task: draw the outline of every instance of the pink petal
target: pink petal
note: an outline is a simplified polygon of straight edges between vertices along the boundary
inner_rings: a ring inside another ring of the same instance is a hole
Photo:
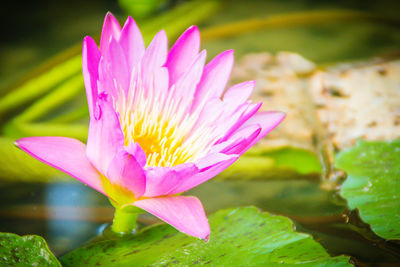
[[[195,26],[191,26],[180,36],[169,52],[167,61],[165,65],[169,71],[170,85],[174,84],[179,78],[193,62],[197,56],[200,46],[200,36],[198,28]]]
[[[145,153],[138,143],[130,143],[126,149],[127,152],[135,157],[140,166],[143,167],[146,165],[147,158]]]
[[[250,96],[253,90],[255,85],[255,81],[245,81],[247,82],[240,83],[233,86],[228,89],[225,93],[223,97],[223,101],[225,104],[225,110],[229,112],[232,112],[237,109],[237,107],[247,101],[247,100]]]
[[[162,75],[162,81],[167,83],[163,86],[168,89],[168,75],[164,77],[167,72],[161,70],[167,68],[161,68],[165,64],[167,53],[167,39],[165,31],[161,30],[162,31],[158,32],[146,50],[141,62],[142,70],[142,77],[141,77],[145,91],[155,87],[154,82],[155,80],[157,83],[157,85],[160,84],[158,77],[160,71]]]
[[[101,35],[100,46],[100,50],[103,55],[108,48],[111,39],[119,40],[121,32],[121,29],[119,24],[115,17],[114,17],[112,13],[108,12],[105,18]]]
[[[104,52],[103,56],[105,61],[109,68],[109,72],[113,81],[115,82],[117,87],[117,91],[122,89],[127,92],[129,88],[130,75],[127,60],[123,49],[115,39],[111,39],[108,49]]]
[[[210,154],[200,159],[196,162],[196,166],[202,171],[206,170],[220,163],[227,162],[225,161],[230,161],[231,159],[235,159],[238,157],[234,155],[228,155],[221,153],[213,153],[215,154]]]
[[[160,67],[164,65],[166,60],[168,46],[167,48],[167,38],[166,34],[164,30],[160,30],[155,36],[146,50],[144,55],[142,59],[142,64],[143,68],[151,70],[157,67]]]
[[[236,111],[232,113],[229,109],[226,109],[226,105],[223,101],[218,98],[212,98],[207,101],[202,109],[198,119],[196,122],[195,127],[201,127],[205,124],[213,127],[212,133],[214,137],[209,139],[209,144],[213,145],[227,141],[227,140],[237,128],[238,128],[251,116],[261,107],[261,103],[256,104],[252,104],[246,103],[239,106]]]
[[[90,161],[102,174],[106,176],[109,164],[115,156],[117,152],[124,148],[124,138],[118,117],[111,104],[99,98],[97,105],[97,116],[90,119],[89,130],[87,142],[87,156]]]
[[[197,88],[195,95],[195,99],[193,104],[192,109],[193,110],[200,106],[201,108],[207,100],[215,97],[220,98],[224,90],[230,75],[233,65],[234,59],[233,54],[233,50],[229,50],[222,53],[217,56],[210,62],[205,66],[201,80]]]
[[[213,98],[208,100],[205,104],[203,109],[199,115],[198,119],[196,123],[195,127],[199,127],[204,124],[212,124],[216,121],[220,121],[219,120],[223,111],[223,105],[222,101],[218,98]]]
[[[206,58],[206,50],[203,50],[198,56],[191,66],[189,67],[187,71],[183,73],[177,81],[176,80],[175,87],[176,91],[175,96],[178,100],[181,97],[183,101],[187,102],[191,102],[193,99],[195,91],[199,82],[201,78]]]
[[[212,124],[214,128],[213,131],[215,138],[211,144],[214,145],[226,142],[229,138],[237,129],[241,127],[246,120],[257,112],[257,110],[261,107],[261,103],[254,104],[246,103],[239,105],[237,109],[233,113],[227,108],[226,110],[226,103],[217,98],[216,104],[214,99],[209,100],[204,107],[200,116],[203,120],[203,121],[207,122],[208,117],[213,119],[208,120],[208,122]]]
[[[149,89],[153,88],[153,96],[157,96],[155,95],[160,94],[165,98],[167,94],[168,90],[168,82],[169,80],[168,69],[164,67],[155,68],[152,74],[154,78],[151,85]]]
[[[227,155],[220,153],[215,153],[206,156],[195,163],[200,171],[196,174],[191,176],[187,176],[186,178],[181,180],[180,184],[169,193],[172,194],[177,194],[188,190],[214,177],[232,164],[238,159],[239,155]]]
[[[132,204],[154,215],[177,229],[185,234],[206,240],[208,240],[210,230],[207,218],[203,207],[200,201],[196,197],[190,196],[172,196],[168,197],[153,198],[136,201]]]
[[[175,166],[171,168],[161,167],[151,168],[146,170],[146,191],[144,195],[146,197],[155,197],[169,195],[172,190],[178,186],[180,182],[188,177],[192,176],[199,171],[195,164],[191,163],[186,163]]]
[[[119,42],[124,51],[127,57],[127,61],[129,66],[130,71],[141,59],[145,51],[145,47],[142,36],[138,27],[134,20],[129,16],[126,21],[124,26],[122,30]]]
[[[146,190],[144,196],[147,197],[156,197],[166,195],[172,188],[176,187],[177,183],[179,182],[179,178],[176,172],[170,168],[156,167],[146,170]]]
[[[250,148],[254,141],[260,134],[261,130],[261,126],[257,124],[253,124],[245,127],[237,131],[230,137],[228,141],[219,144],[213,147],[212,150],[218,152],[226,154],[237,154],[241,155],[245,152]]]
[[[110,96],[114,99],[117,99],[117,97],[119,93],[119,88],[117,88],[112,76],[112,72],[110,68],[111,67],[108,61],[103,57],[100,58],[99,67],[99,73],[98,90],[98,94],[101,94],[105,92],[106,94]]]
[[[216,143],[219,143],[227,141],[233,133],[237,130],[250,118],[259,110],[263,102],[259,102],[261,103],[251,104],[245,103],[238,107],[238,109],[230,116],[224,121],[221,121],[219,125],[221,129],[226,129],[224,134],[223,137]]]
[[[168,81],[169,77],[167,68],[159,66],[152,69],[143,69],[141,70],[139,65],[139,68],[134,68],[131,74],[130,84],[131,88],[134,86],[135,94],[140,94],[144,93],[150,105],[157,105],[157,108],[163,107],[168,96]]]
[[[88,104],[90,116],[92,117],[94,113],[94,109],[98,91],[97,86],[97,80],[99,79],[98,66],[100,58],[100,53],[96,44],[94,40],[90,36],[86,36],[83,41],[82,58],[82,65],[84,81],[85,85]]]
[[[108,169],[107,173],[107,177],[112,184],[117,184],[135,194],[135,198],[140,198],[144,193],[146,184],[145,179],[145,175],[143,169],[133,156],[123,150],[122,150],[116,154],[114,158],[111,162]]]
[[[261,112],[257,113],[246,121],[241,128],[247,127],[248,126],[254,124],[261,125],[262,129],[259,135],[254,139],[250,145],[251,147],[271,131],[275,128],[282,122],[286,115],[286,114],[282,112],[272,111],[268,111],[266,112]]]
[[[103,194],[106,194],[102,183],[100,174],[90,163],[85,154],[86,146],[81,142],[73,138],[61,137],[26,137],[16,141],[17,146],[35,158],[45,163],[66,173],[93,188]]]

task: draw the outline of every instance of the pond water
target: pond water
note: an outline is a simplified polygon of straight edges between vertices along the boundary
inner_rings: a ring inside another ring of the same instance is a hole
[[[309,233],[326,248],[332,256],[344,254],[352,256],[360,264],[393,263],[400,261],[400,247],[398,243],[392,242],[387,242],[372,234],[367,227],[360,222],[356,215],[348,212],[342,200],[333,194],[320,189],[315,182],[305,180],[271,181],[221,181],[215,180],[204,184],[187,193],[198,196],[202,201],[208,214],[223,208],[254,205],[261,209],[276,214],[288,216],[295,222],[296,230]],[[80,246],[100,234],[107,224],[112,220],[113,208],[105,197],[92,189],[79,183],[23,184],[2,185],[0,193],[0,229],[4,232],[13,232],[21,235],[30,234],[36,234],[44,237],[55,254],[60,256],[73,249]],[[139,219],[139,228],[159,221],[150,215],[142,215]],[[368,231],[368,239],[364,236]]]

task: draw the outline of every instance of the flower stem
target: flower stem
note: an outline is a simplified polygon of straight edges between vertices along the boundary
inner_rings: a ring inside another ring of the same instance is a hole
[[[140,213],[134,212],[130,212],[116,207],[116,209],[114,215],[113,223],[111,228],[113,232],[120,234],[129,234],[134,233],[134,232],[136,228],[136,221],[139,214]]]

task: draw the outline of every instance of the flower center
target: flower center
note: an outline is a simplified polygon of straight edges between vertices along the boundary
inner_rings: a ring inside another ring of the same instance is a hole
[[[127,94],[122,89],[114,106],[119,115],[121,127],[124,133],[126,146],[132,143],[138,143],[147,155],[147,161],[146,165],[152,167],[170,167],[187,162],[191,162],[205,155],[211,146],[213,138],[210,138],[211,127],[205,127],[193,129],[199,116],[199,112],[189,113],[187,112],[190,101],[182,102],[182,98],[174,96],[175,87],[172,87],[166,92],[150,89],[145,91],[139,80],[139,82],[131,84]]]

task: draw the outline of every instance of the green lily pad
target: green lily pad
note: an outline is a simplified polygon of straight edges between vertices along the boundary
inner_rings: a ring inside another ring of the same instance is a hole
[[[336,158],[336,167],[348,172],[348,177],[342,186],[340,193],[343,197],[347,199],[350,209],[358,209],[362,219],[371,226],[372,230],[378,235],[387,239],[400,239],[400,140],[386,142],[380,141],[370,142],[360,141],[353,147],[339,154]]]
[[[15,234],[9,233],[0,233],[0,266],[61,266],[56,257],[52,253],[49,249],[46,243],[42,237],[33,235],[20,236]]]
[[[348,256],[330,257],[323,247],[313,240],[309,235],[295,232],[291,221],[284,217],[261,212],[253,207],[222,210],[209,217],[211,228],[210,242],[206,242],[190,237],[178,232],[170,226],[164,224],[147,228],[132,236],[118,239],[96,242],[77,249],[60,258],[63,266],[166,266],[172,265],[181,266],[203,265],[208,264],[214,266],[268,266],[301,264],[305,266],[351,266]]]

